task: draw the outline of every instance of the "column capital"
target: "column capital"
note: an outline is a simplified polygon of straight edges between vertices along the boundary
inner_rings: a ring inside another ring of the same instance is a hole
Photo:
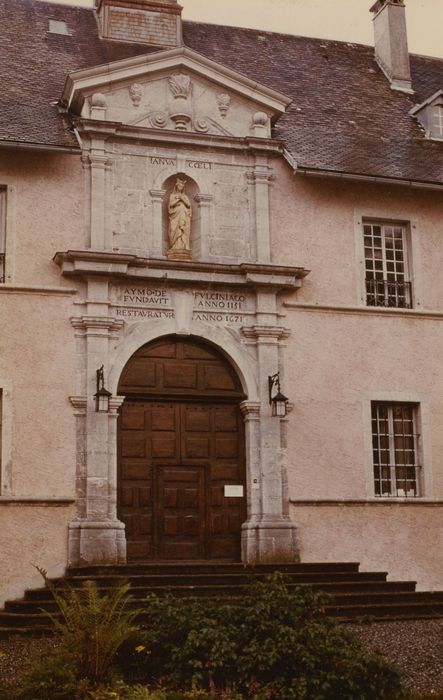
[[[110,397],[109,402],[110,413],[112,416],[116,416],[118,410],[123,403],[126,397],[124,396],[114,396]]]
[[[247,400],[240,403],[240,409],[244,417],[244,420],[247,421],[259,420],[260,416],[260,412],[261,406],[260,402],[250,401]]]
[[[278,326],[265,326],[256,325],[252,326],[242,327],[241,331],[246,338],[253,339],[260,341],[277,341],[288,338],[290,334],[289,329]]]
[[[110,317],[80,316],[82,317],[72,317],[70,320],[71,324],[76,330],[80,330],[90,335],[90,332],[99,331],[103,332],[116,331],[120,330],[124,326],[124,321]]]
[[[254,170],[246,173],[247,181],[253,184],[257,183],[270,185],[275,178],[271,173],[264,171],[258,170]]]
[[[86,415],[86,409],[88,400],[87,396],[81,395],[83,396],[70,396],[69,399],[74,409],[74,415],[78,416],[82,416]]]

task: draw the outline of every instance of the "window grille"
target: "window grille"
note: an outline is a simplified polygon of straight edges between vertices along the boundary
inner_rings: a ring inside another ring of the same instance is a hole
[[[411,308],[411,285],[408,279],[408,270],[406,229],[404,225],[395,224],[365,223],[363,227],[364,239],[365,263],[366,301],[368,306],[378,306],[402,308]]]
[[[408,403],[396,403],[372,402],[372,435],[375,495],[383,497],[415,497],[420,496],[420,486],[421,468],[418,463],[418,443],[419,435],[416,428],[416,421],[417,405]]]

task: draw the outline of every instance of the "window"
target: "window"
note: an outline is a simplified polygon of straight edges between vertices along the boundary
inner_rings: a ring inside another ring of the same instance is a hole
[[[420,482],[421,468],[418,464],[418,442],[419,436],[417,432],[417,404],[402,403],[372,402],[371,408],[374,479],[375,495],[385,497],[416,497],[420,495]]]
[[[408,278],[407,231],[405,225],[389,223],[368,222],[363,224],[364,242],[366,301],[368,306],[377,306],[403,308],[411,308],[411,285]]]
[[[49,30],[48,28],[49,33],[59,34],[64,35],[70,35],[66,22],[57,20],[49,19]]]
[[[0,187],[0,283],[5,281],[5,257],[6,235],[6,189]]]
[[[431,108],[430,113],[431,111],[430,129],[431,135],[436,138],[443,138],[443,106],[438,105]]]

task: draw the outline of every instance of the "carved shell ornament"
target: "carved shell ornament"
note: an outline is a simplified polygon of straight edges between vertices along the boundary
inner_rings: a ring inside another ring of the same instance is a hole
[[[140,104],[142,98],[143,92],[143,86],[138,83],[133,83],[129,88],[130,97],[134,106],[134,107],[138,107]]]
[[[219,112],[224,119],[227,115],[230,105],[231,101],[231,97],[226,93],[221,93],[217,95],[217,101]]]
[[[191,93],[192,87],[192,83],[190,77],[184,74],[173,74],[168,79],[168,83],[171,91],[175,98],[182,98],[187,99]]]

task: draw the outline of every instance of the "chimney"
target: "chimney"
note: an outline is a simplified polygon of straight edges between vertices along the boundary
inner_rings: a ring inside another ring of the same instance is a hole
[[[102,38],[126,42],[140,43],[155,47],[172,48],[182,45],[181,7],[176,0],[96,0],[96,9],[98,14]]]
[[[375,56],[379,65],[389,80],[392,89],[408,93],[412,93],[411,77],[407,39],[407,33],[405,11],[405,5],[403,0],[377,0],[370,10],[374,15]]]

